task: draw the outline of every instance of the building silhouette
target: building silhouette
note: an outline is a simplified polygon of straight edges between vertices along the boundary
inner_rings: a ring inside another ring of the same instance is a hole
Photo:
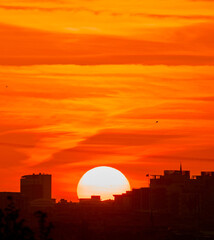
[[[52,190],[52,176],[47,174],[43,174],[39,173],[41,174],[35,174],[22,176],[20,182],[20,192],[26,197],[29,202],[40,199],[47,200],[51,200]]]
[[[190,176],[190,171],[183,171],[182,168],[179,170],[166,170],[164,171],[164,175],[154,175],[150,181],[151,197],[150,195],[151,203],[151,207],[153,211],[163,212],[173,214],[179,215],[183,214],[185,207],[186,198],[190,195],[189,194],[194,192],[192,188],[190,187],[188,192],[187,186],[190,185],[191,181]]]
[[[214,224],[214,172],[201,172],[201,175],[190,177],[190,171],[183,171],[181,166],[180,170],[165,170],[163,175],[152,175],[150,181],[150,187],[137,189],[133,189],[121,195],[114,195],[115,200],[114,201],[115,206],[121,209],[135,211],[148,212],[155,214],[174,217],[181,219],[186,219],[191,218],[199,222],[207,223],[212,221]]]
[[[114,203],[115,207],[118,207],[125,210],[125,209],[134,210],[149,211],[151,203],[150,202],[150,188],[146,188],[146,187],[144,188],[136,189],[132,189],[132,191],[128,191],[125,193],[121,195],[114,195]]]
[[[99,204],[101,201],[101,197],[97,195],[92,195],[91,198],[80,198],[79,201],[80,204],[86,204],[90,205]]]
[[[51,197],[51,175],[43,174],[34,174],[21,177],[20,186],[21,192],[0,192],[0,208],[6,214],[8,205],[13,203],[16,208],[20,209],[21,217],[25,218],[33,227],[37,228],[33,219],[34,212],[41,211],[46,212],[55,226],[54,233],[54,239],[72,239],[76,240],[87,239],[122,239],[169,240],[202,240],[214,239],[214,172],[201,172],[201,175],[195,176],[191,176],[189,171],[184,171],[181,166],[179,170],[165,170],[162,175],[150,175],[150,186],[132,190],[120,195],[114,195],[114,200],[101,201],[100,196],[91,196],[91,198],[79,199],[78,203],[69,202],[63,199],[56,204]]]
[[[26,210],[26,203],[24,195],[19,192],[0,192],[0,209],[4,209],[8,207],[11,203],[13,203],[15,207],[19,209],[23,209]]]

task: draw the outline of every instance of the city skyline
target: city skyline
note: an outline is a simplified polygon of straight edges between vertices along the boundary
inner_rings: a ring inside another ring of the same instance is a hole
[[[149,240],[162,239],[177,240],[189,239],[196,240],[213,239],[214,234],[213,230],[214,214],[214,172],[201,172],[201,175],[190,177],[190,170],[183,170],[181,164],[179,170],[164,170],[163,175],[151,175],[150,186],[129,190],[124,193],[114,194],[114,199],[101,201],[102,196],[94,195],[79,198],[79,202],[73,202],[63,199],[57,202],[51,196],[51,175],[47,174],[35,174],[22,176],[20,183],[20,192],[0,192],[0,198],[1,226],[0,237],[10,240],[20,239],[33,240],[38,240],[47,239],[51,240],[64,239],[68,240],[73,239],[79,240],[96,239],[121,239],[125,240],[132,239],[145,239]]]
[[[31,201],[44,199],[49,200],[51,204],[62,201],[71,201],[71,198],[64,199],[63,196],[56,198],[52,193],[53,188],[52,181],[52,175],[45,173],[34,173],[26,175],[20,177],[20,185],[19,187],[20,191],[13,192],[8,190],[2,191],[0,193],[5,193],[9,196],[16,196],[17,193],[21,193],[23,196],[27,197],[27,201],[31,202]],[[114,192],[110,198],[101,199],[102,191],[99,195],[99,193],[89,195],[86,197],[78,197],[77,191],[76,192],[77,198],[75,198],[74,202],[80,201],[82,199],[91,199],[91,197],[99,197],[99,200],[105,201],[108,200],[112,200],[114,196],[125,196],[131,192],[142,189],[148,189],[152,186],[157,184],[160,180],[166,176],[170,176],[175,177],[173,176],[180,175],[184,177],[182,183],[187,180],[194,181],[203,177],[214,177],[214,171],[201,171],[200,174],[195,175],[191,174],[191,170],[183,170],[182,164],[180,164],[180,168],[178,169],[163,170],[161,174],[147,174],[146,176],[148,180],[148,186],[141,186],[137,188],[130,186],[130,190],[126,190],[122,192],[119,190],[120,193]],[[108,174],[103,178],[107,179]],[[98,183],[102,180],[97,179]],[[99,186],[97,192],[100,188]],[[167,182],[164,184],[168,184]],[[78,185],[77,189],[78,191]],[[105,188],[105,186],[102,187]],[[95,169],[90,169],[93,170]]]
[[[0,217],[0,239],[9,240],[174,240],[214,240],[214,39],[214,0],[61,0],[0,0]]]

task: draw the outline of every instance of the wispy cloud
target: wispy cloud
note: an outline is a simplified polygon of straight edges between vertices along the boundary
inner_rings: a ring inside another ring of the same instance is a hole
[[[65,7],[59,7],[61,6],[55,7],[45,7],[31,6],[27,6],[13,5],[15,6],[9,5],[0,5],[0,9],[9,10],[26,11],[33,11],[50,12],[61,11],[77,13],[80,12],[88,12],[95,15],[98,15],[104,12],[106,11],[98,11],[82,7],[77,8]]]
[[[135,16],[142,17],[155,18],[159,19],[163,19],[167,18],[172,19],[178,19],[195,20],[193,19],[198,20],[213,20],[214,18],[214,16],[210,15],[185,15],[169,14],[156,14],[140,13],[141,12],[137,13],[129,14],[130,16],[137,17]]]
[[[75,13],[86,12],[96,15],[104,14],[115,17],[126,17],[124,16],[149,18],[168,19],[166,18],[173,19],[196,20],[213,20],[214,18],[212,15],[197,15],[193,14],[189,15],[167,14],[159,14],[155,13],[139,12],[134,13],[124,12],[112,12],[108,10],[95,10],[88,8],[84,7],[80,7],[72,8],[68,6],[66,7],[59,7],[61,6],[55,7],[40,7],[36,6],[6,5],[0,5],[0,9],[8,10],[27,11],[33,11],[50,12],[54,12],[59,11]]]
[[[23,65],[54,64],[98,65],[109,64],[131,64],[154,65],[167,65],[171,66],[182,65],[190,65],[194,66],[203,65],[214,65],[214,56],[210,50],[213,49],[212,35],[206,31],[198,31],[205,26],[202,25],[180,28],[172,34],[172,41],[167,42],[149,41],[132,39],[124,37],[97,35],[71,34],[55,33],[40,31],[36,30],[5,25],[1,25],[1,35],[0,39],[2,43],[1,50],[0,65],[15,65],[19,66]],[[185,36],[188,31],[192,31],[191,37]],[[213,25],[205,25],[208,31]],[[184,35],[183,40],[179,39]],[[197,39],[197,44],[194,43]],[[179,36],[177,37],[178,32]]]
[[[213,169],[213,120],[214,116],[213,105],[214,80],[213,69],[214,62],[213,1],[209,0],[195,1],[162,1],[161,5],[157,0],[145,1],[122,1],[112,2],[108,0],[96,1],[86,0],[74,1],[66,0],[34,1],[14,0],[2,0],[0,6],[0,150],[0,191],[15,191],[19,190],[19,179],[22,175],[37,172],[53,173],[54,198],[76,198],[75,193],[77,184],[82,175],[92,167],[103,165],[115,167],[122,171],[131,182],[132,187],[141,187],[148,184],[147,173],[160,174],[166,168],[179,168],[180,161],[196,175],[201,170]]]

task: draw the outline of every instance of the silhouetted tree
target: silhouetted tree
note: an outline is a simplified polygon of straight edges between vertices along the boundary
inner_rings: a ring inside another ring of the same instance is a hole
[[[12,197],[8,197],[8,201],[9,201],[8,207],[4,209],[4,211],[0,209],[0,239],[3,240],[35,240],[34,235],[32,231],[29,227],[25,226],[25,221],[19,217],[19,210],[16,209],[14,204],[13,201]]]
[[[35,215],[38,219],[39,227],[39,240],[52,240],[52,238],[50,238],[50,234],[51,230],[53,227],[52,223],[47,223],[47,214],[41,211],[37,211],[35,214]]]

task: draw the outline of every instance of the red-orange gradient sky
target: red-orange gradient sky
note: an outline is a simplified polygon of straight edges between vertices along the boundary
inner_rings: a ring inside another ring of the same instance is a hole
[[[133,187],[147,186],[146,173],[159,174],[165,169],[177,169],[181,161],[185,169],[190,169],[193,174],[199,174],[201,170],[214,170],[214,32],[214,0],[151,0],[147,1],[131,0],[48,0],[44,1],[40,0],[2,0],[0,4],[0,183],[0,191],[18,191],[20,175],[43,172],[53,174],[53,197],[76,200],[76,186],[83,173],[96,166],[105,165],[117,168],[125,174]]]

